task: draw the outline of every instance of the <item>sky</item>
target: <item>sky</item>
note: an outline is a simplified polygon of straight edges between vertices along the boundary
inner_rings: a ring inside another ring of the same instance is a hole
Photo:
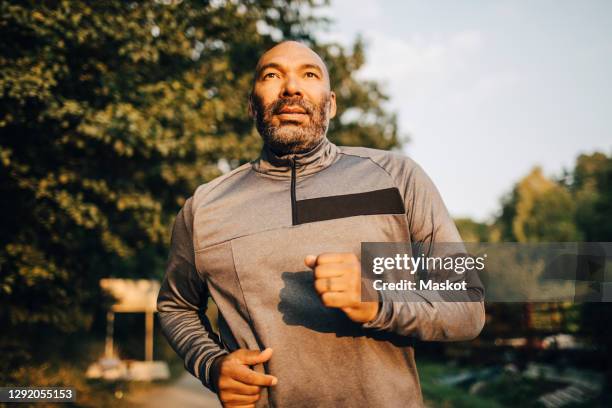
[[[612,153],[612,1],[576,1],[554,0],[514,1],[495,0],[485,1],[411,1],[331,0],[331,6],[320,12],[334,20],[326,32],[317,33],[320,40],[338,42],[349,47],[360,34],[366,42],[366,64],[356,76],[380,81],[391,99],[387,109],[397,112],[400,132],[411,136],[403,151],[422,166],[437,186],[451,214],[455,217],[468,216],[480,221],[490,220],[499,210],[501,197],[510,191],[515,183],[538,164],[549,177],[559,175],[564,168],[570,170],[578,154],[599,151]]]

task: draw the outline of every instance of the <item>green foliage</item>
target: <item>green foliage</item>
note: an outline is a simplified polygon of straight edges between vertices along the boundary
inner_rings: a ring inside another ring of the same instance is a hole
[[[493,398],[482,397],[478,395],[474,395],[464,388],[443,384],[440,380],[447,376],[461,375],[462,369],[456,366],[452,366],[446,362],[430,361],[420,358],[418,364],[419,374],[423,396],[427,407],[440,408],[452,407],[461,408],[465,407],[476,408],[480,407],[485,408],[493,408],[502,406]]]
[[[460,218],[454,220],[461,237],[464,242],[476,243],[483,242],[488,242],[489,238],[489,226],[485,223],[477,222],[469,218]]]
[[[577,203],[577,215],[576,222],[579,228],[583,233],[585,241],[597,242],[612,241],[612,203],[612,157],[608,157],[602,153],[595,153],[591,155],[580,155],[577,160],[572,179],[568,184],[568,188],[572,191]]]
[[[545,177],[540,168],[536,167],[516,185],[511,194],[502,201],[502,213],[497,222],[497,227],[500,231],[502,240],[521,242],[547,242],[576,241],[581,239],[575,224],[576,210],[575,205],[570,193],[565,187]]]
[[[381,107],[386,98],[376,83],[355,81],[354,74],[364,63],[363,47],[359,40],[351,50],[316,43],[311,34],[323,21],[312,16],[312,11],[323,4],[315,1],[115,1],[91,2],[67,1],[2,1],[0,23],[0,190],[3,200],[0,241],[0,323],[4,328],[0,348],[11,338],[42,324],[64,333],[90,326],[93,311],[103,305],[97,282],[102,277],[161,277],[169,238],[169,228],[178,209],[197,186],[221,174],[220,161],[236,166],[256,157],[262,144],[247,114],[247,98],[257,57],[277,40],[292,38],[311,44],[326,59],[338,94],[339,114],[331,125],[330,140],[387,149],[399,145],[395,118]],[[343,114],[351,107],[361,114],[352,120]]]

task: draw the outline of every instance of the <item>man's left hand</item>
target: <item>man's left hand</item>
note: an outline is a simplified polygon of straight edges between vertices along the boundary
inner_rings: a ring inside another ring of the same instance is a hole
[[[354,322],[365,323],[374,319],[378,312],[378,302],[361,302],[361,266],[359,261],[353,253],[324,253],[317,256],[309,255],[304,259],[305,265],[314,270],[314,286],[322,301],[325,306],[340,309]]]

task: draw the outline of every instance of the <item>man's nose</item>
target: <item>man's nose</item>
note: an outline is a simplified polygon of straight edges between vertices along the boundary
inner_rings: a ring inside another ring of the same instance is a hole
[[[282,97],[288,97],[297,95],[302,96],[301,88],[299,82],[292,74],[286,77],[284,86],[282,92]]]

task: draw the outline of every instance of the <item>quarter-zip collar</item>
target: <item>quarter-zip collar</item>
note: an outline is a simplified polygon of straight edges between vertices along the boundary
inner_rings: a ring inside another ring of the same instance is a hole
[[[293,166],[295,175],[300,176],[312,174],[322,170],[332,164],[336,158],[338,153],[338,149],[336,145],[332,143],[324,136],[320,142],[312,149],[308,152],[302,153],[289,154],[280,156],[276,155],[265,143],[263,147],[259,158],[253,162],[253,169],[258,172],[274,176],[285,177],[291,178]]]

